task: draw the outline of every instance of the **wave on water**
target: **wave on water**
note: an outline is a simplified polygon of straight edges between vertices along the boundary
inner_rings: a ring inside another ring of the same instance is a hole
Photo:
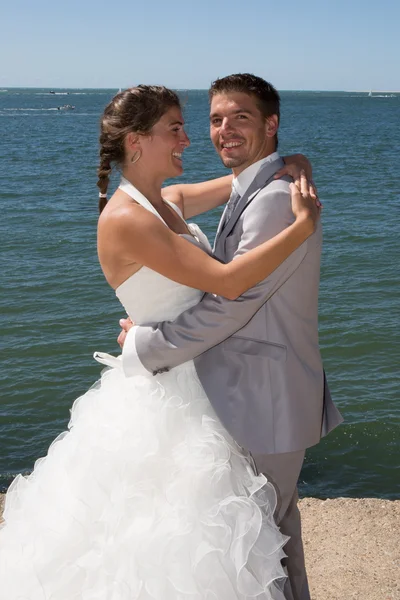
[[[45,96],[55,96],[74,95],[88,95],[88,93],[86,92],[35,92],[34,95]]]
[[[68,113],[75,112],[75,107],[71,108],[62,107],[40,108],[22,108],[0,108],[0,117],[15,117],[26,116],[35,117],[44,116],[43,113],[52,112],[63,114],[64,113]],[[86,115],[89,113],[85,113]]]
[[[57,107],[53,107],[55,108],[5,108],[1,109],[1,111],[5,111],[12,112],[16,111],[27,112],[40,112],[55,111],[59,111],[61,110]]]

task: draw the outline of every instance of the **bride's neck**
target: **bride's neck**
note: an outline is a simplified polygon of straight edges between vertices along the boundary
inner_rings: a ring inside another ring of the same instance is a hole
[[[163,179],[158,179],[152,174],[151,176],[143,173],[135,172],[131,170],[123,170],[122,176],[136,188],[155,206],[160,205],[162,202],[161,190]]]

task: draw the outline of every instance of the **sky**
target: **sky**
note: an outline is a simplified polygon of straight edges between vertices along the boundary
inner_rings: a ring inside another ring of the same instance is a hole
[[[1,12],[0,61],[0,87],[99,88],[124,88],[141,83],[160,84],[177,89],[206,89],[214,79],[233,73],[250,72],[270,80],[279,90],[337,90],[360,91],[371,90],[400,91],[400,0],[285,0],[281,2],[266,0],[163,1],[159,0],[68,0],[68,2],[13,0]]]

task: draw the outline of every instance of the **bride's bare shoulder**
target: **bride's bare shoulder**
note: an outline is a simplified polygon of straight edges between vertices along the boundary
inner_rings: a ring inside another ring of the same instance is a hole
[[[98,236],[99,242],[104,241],[111,243],[120,245],[127,242],[131,245],[137,240],[141,239],[146,235],[157,234],[160,228],[164,229],[162,222],[156,216],[136,202],[132,200],[128,202],[120,201],[113,197],[109,201],[99,217],[98,224]]]

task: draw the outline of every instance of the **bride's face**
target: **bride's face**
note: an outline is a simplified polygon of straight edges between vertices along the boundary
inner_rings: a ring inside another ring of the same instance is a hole
[[[184,129],[184,120],[180,108],[176,107],[170,108],[152,128],[150,135],[141,137],[140,142],[142,153],[141,162],[148,164],[152,169],[156,170],[158,175],[163,177],[164,179],[178,176],[183,173],[182,158],[183,151],[190,145],[189,139]]]

